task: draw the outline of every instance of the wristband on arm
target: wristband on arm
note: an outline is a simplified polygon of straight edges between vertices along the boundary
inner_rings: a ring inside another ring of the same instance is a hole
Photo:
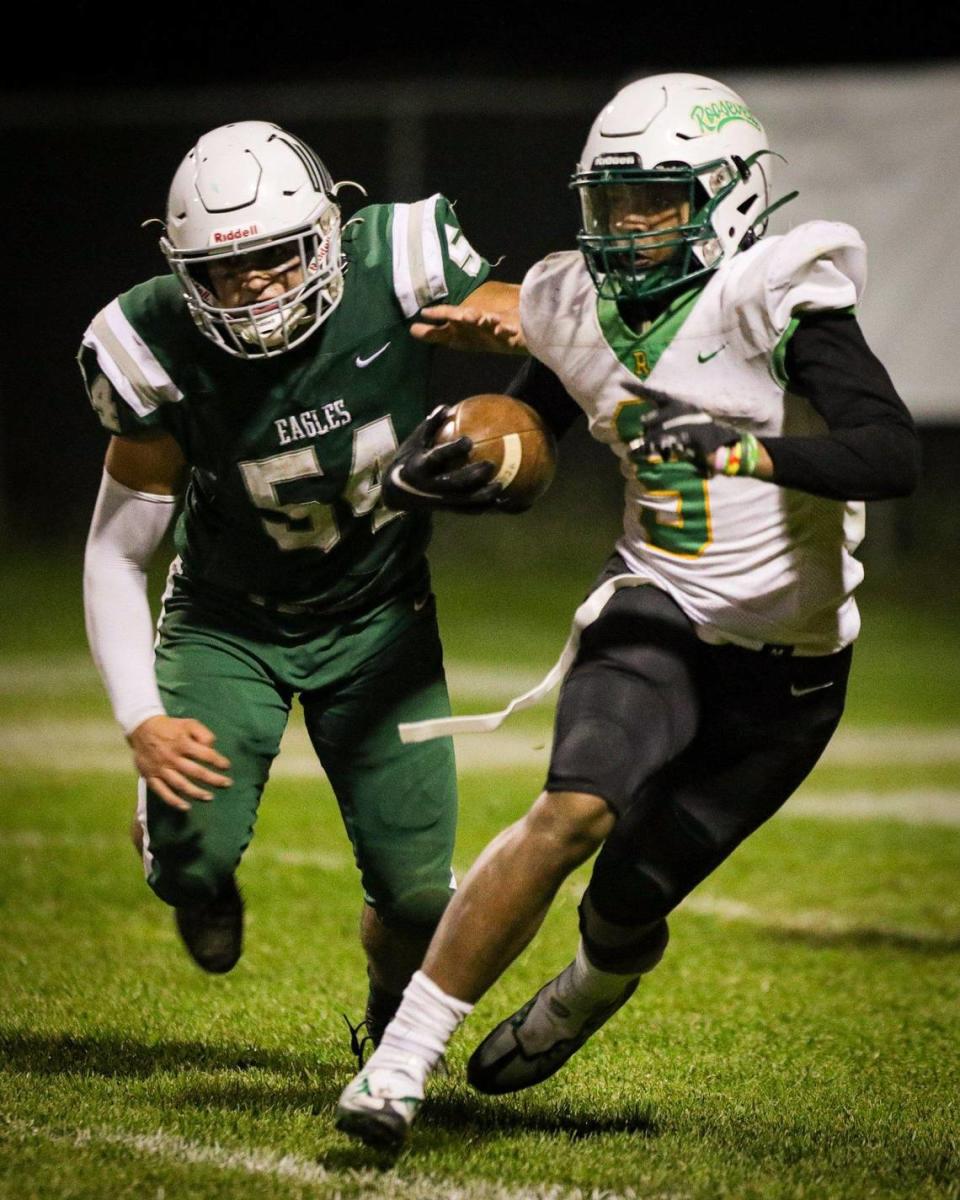
[[[741,433],[739,441],[731,445],[720,446],[713,454],[713,465],[714,473],[729,476],[751,476],[755,474],[759,458],[759,444],[755,436],[749,433]]]

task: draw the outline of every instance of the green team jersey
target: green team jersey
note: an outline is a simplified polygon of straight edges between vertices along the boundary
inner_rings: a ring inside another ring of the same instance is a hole
[[[173,275],[154,278],[121,295],[96,316],[85,333],[79,358],[90,400],[106,430],[125,437],[164,430],[176,439],[192,469],[175,536],[185,578],[195,584],[250,595],[270,604],[306,605],[322,613],[352,608],[388,595],[420,559],[431,534],[428,515],[391,512],[380,501],[382,467],[426,413],[430,348],[409,335],[409,325],[421,308],[438,302],[459,303],[486,278],[491,267],[467,243],[449,201],[438,194],[413,204],[370,205],[343,228],[344,292],[339,306],[303,344],[277,357],[242,361],[229,355],[198,332]]]

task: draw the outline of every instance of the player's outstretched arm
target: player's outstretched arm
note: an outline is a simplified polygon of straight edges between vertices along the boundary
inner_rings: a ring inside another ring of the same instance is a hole
[[[527,354],[520,323],[519,306],[520,285],[487,280],[458,305],[437,305],[423,309],[418,320],[411,325],[411,334],[419,340],[453,349],[508,354]]]
[[[148,438],[113,438],[108,449],[102,481],[87,541],[84,569],[84,604],[88,636],[94,660],[103,679],[116,716],[130,742],[138,771],[164,801],[179,809],[189,808],[189,799],[211,799],[210,786],[228,786],[229,780],[219,773],[230,764],[211,747],[215,736],[198,721],[166,716],[153,671],[153,629],[147,594],[146,570],[169,525],[185,472],[185,461],[175,441],[166,434]]]

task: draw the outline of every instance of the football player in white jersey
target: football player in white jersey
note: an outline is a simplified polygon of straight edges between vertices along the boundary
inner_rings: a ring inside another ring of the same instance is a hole
[[[782,236],[763,237],[774,202],[769,194],[770,151],[760,121],[730,88],[700,76],[673,73],[640,80],[622,89],[595,120],[573,180],[583,217],[578,250],[550,255],[526,274],[521,293],[521,332],[532,356],[510,390],[538,408],[560,433],[582,409],[594,437],[609,445],[626,480],[623,534],[574,625],[576,653],[560,694],[547,785],[528,813],[484,850],[450,905],[381,1045],[339,1101],[337,1125],[373,1145],[400,1145],[422,1099],[425,1081],[458,1023],[533,937],[565,876],[600,849],[580,910],[580,944],[569,966],[487,1036],[470,1059],[467,1078],[481,1091],[500,1094],[530,1086],[552,1075],[627,999],[665,953],[669,912],[792,794],[818,760],[840,719],[858,616],[853,594],[863,570],[852,554],[862,534],[862,501],[909,494],[918,479],[918,445],[911,418],[861,333],[854,312],[865,277],[865,246],[851,226],[822,221],[801,224]],[[423,453],[414,445],[402,447],[391,471],[415,482]]]

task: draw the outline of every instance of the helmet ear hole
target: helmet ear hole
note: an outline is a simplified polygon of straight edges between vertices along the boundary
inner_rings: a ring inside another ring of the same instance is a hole
[[[731,160],[736,167],[741,180],[744,182],[748,181],[750,177],[750,168],[740,155],[731,155]]]

